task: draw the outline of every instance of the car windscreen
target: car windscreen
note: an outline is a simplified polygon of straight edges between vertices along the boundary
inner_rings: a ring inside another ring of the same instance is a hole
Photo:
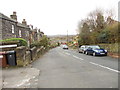
[[[95,49],[100,49],[100,47],[98,46],[90,46],[90,48]]]
[[[63,45],[63,47],[67,47],[67,45]]]

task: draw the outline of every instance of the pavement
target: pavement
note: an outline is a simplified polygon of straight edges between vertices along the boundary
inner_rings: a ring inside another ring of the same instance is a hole
[[[30,66],[26,66],[28,67],[23,67],[9,68],[2,69],[2,80],[1,78],[2,84],[2,88],[31,88],[31,83],[33,83],[35,84],[32,84],[32,88],[37,88],[37,85],[38,77],[40,74],[40,70],[36,69],[37,68],[33,68]]]

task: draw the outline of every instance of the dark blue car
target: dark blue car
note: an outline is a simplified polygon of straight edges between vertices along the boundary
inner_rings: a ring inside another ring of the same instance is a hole
[[[86,53],[84,54],[89,55],[94,55],[92,56],[102,55],[107,56],[107,50],[105,50],[101,48],[97,45],[91,45],[87,47],[89,48],[87,50],[86,48]]]

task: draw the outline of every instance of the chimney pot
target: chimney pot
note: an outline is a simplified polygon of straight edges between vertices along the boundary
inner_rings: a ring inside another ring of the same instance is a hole
[[[27,23],[25,19],[23,19],[22,23],[23,25],[27,25]]]
[[[14,10],[13,15],[10,15],[10,16],[12,19],[17,20],[17,16],[15,11]]]
[[[13,15],[16,15],[16,12],[14,10]]]

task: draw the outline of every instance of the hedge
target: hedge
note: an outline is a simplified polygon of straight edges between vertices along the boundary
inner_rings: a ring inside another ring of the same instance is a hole
[[[101,47],[107,50],[108,50],[109,53],[118,53],[118,49],[119,47],[118,43],[113,43],[115,44],[99,44]]]
[[[25,39],[21,38],[8,38],[10,39],[0,40],[0,42],[4,43],[5,42],[9,42],[7,43],[14,41],[18,41],[21,47],[22,46],[27,46],[27,41]]]

